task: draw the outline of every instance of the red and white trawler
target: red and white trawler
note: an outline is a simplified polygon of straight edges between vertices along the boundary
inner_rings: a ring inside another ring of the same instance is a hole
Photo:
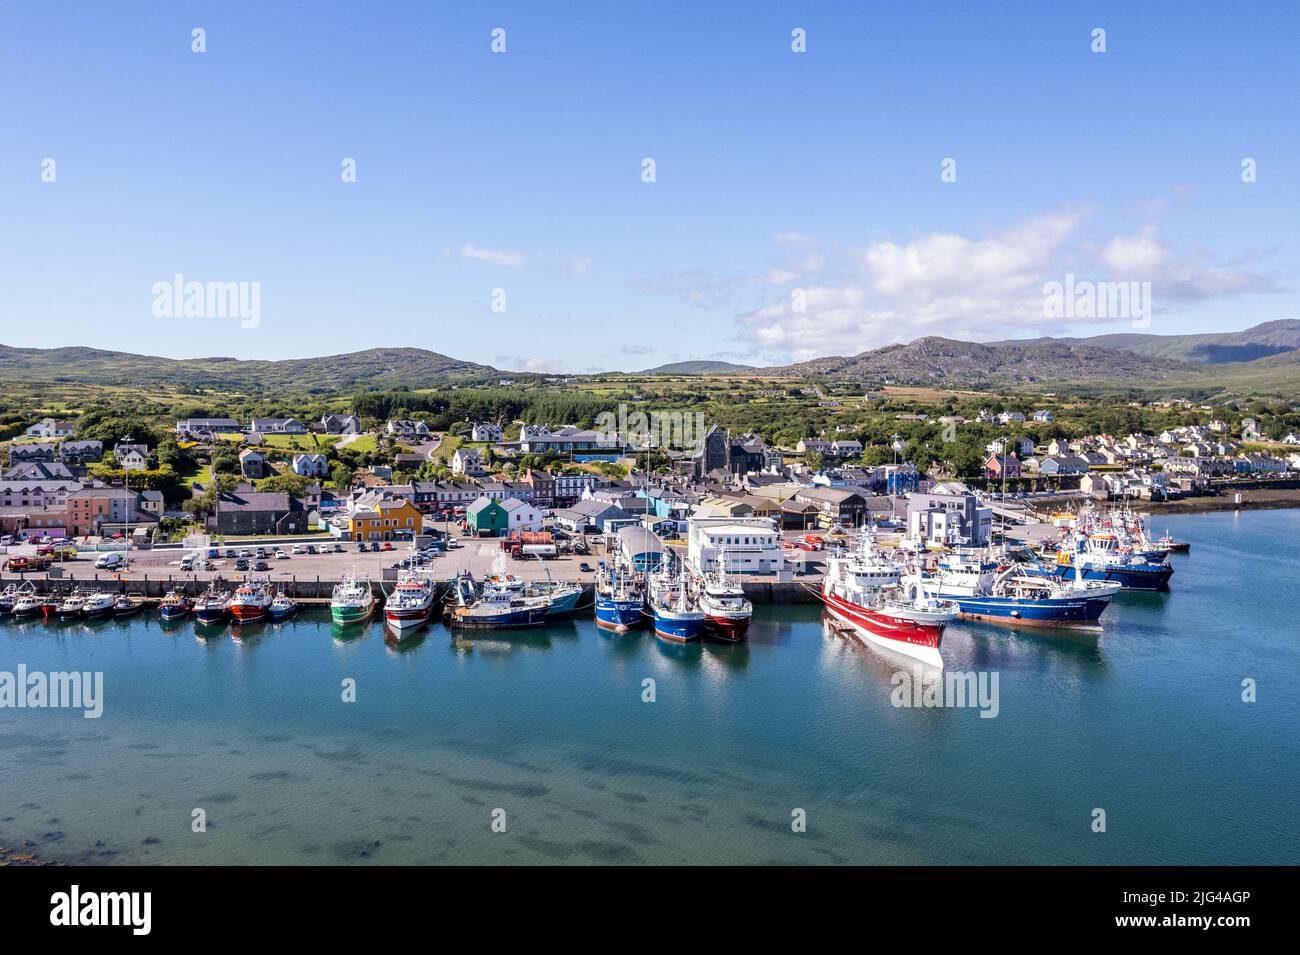
[[[823,582],[822,598],[830,612],[864,638],[880,646],[914,657],[935,668],[942,668],[943,664],[939,649],[944,627],[959,615],[960,609],[956,602],[927,595],[918,577],[903,578],[897,565],[893,566],[875,551],[870,537],[865,532],[859,550],[850,556],[828,558],[828,572]]]
[[[266,617],[275,594],[268,581],[247,580],[236,589],[233,596],[229,601],[226,608],[236,623],[248,623],[260,621]]]
[[[411,571],[403,571],[391,596],[386,601],[384,614],[386,623],[398,632],[399,639],[403,630],[417,628],[427,623],[431,616],[434,597],[434,584],[427,574]]]
[[[753,613],[752,603],[745,597],[742,587],[728,579],[726,571],[727,554],[724,548],[717,558],[715,571],[702,574],[702,584],[698,596],[698,609],[705,613],[704,630],[711,636],[729,642],[739,642],[745,639]]]

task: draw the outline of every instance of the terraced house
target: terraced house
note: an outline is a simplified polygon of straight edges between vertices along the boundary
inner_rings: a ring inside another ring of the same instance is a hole
[[[371,498],[367,495],[358,501],[348,516],[347,532],[351,540],[387,541],[397,539],[409,539],[420,533],[422,528],[422,516],[414,504],[404,498],[396,497]]]

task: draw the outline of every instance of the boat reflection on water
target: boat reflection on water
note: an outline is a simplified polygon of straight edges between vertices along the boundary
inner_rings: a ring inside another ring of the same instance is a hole
[[[847,626],[828,610],[823,610],[821,617],[823,634],[828,650],[837,651],[850,650],[855,651],[855,657],[867,663],[887,680],[901,670],[911,675],[920,670],[923,682],[927,683],[943,679],[944,670],[914,656],[867,639],[858,633],[856,629]]]
[[[430,629],[427,623],[415,628],[407,628],[400,632],[395,628],[385,625],[383,629],[383,634],[385,646],[389,653],[397,655],[411,653],[420,647],[427,641]]]
[[[207,623],[196,619],[193,626],[193,631],[197,639],[201,641],[211,641],[226,635],[229,631],[224,621]]]
[[[751,658],[751,654],[748,641],[734,642],[710,639],[706,638],[700,645],[706,658],[711,665],[727,670],[742,671],[748,668]]]

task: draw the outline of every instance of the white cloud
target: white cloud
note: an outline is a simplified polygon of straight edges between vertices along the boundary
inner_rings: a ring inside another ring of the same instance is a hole
[[[523,264],[525,257],[523,253],[515,250],[504,250],[481,248],[472,243],[466,243],[462,248],[461,252],[463,257],[486,261],[500,266],[516,267]]]
[[[1114,237],[1101,248],[1099,258],[1114,273],[1116,278],[1130,278],[1150,280],[1150,276],[1167,263],[1168,251],[1161,243],[1153,226],[1148,226],[1136,235]]]
[[[1044,283],[1063,281],[1068,272],[1089,280],[1150,281],[1156,312],[1191,301],[1274,289],[1268,274],[1219,263],[1206,254],[1180,256],[1162,241],[1155,226],[1148,225],[1133,234],[1114,235],[1098,242],[1081,237],[1083,216],[1069,212],[1034,217],[978,237],[948,232],[925,233],[905,242],[877,241],[856,252],[839,274],[823,275],[820,255],[793,266],[756,275],[748,284],[759,299],[735,317],[744,338],[776,360],[856,353],[882,345],[930,335],[968,339],[1051,334],[1061,329],[1043,318]],[[772,286],[796,284],[802,280],[805,307],[797,312],[789,292],[774,300]],[[742,298],[733,279],[728,300]]]

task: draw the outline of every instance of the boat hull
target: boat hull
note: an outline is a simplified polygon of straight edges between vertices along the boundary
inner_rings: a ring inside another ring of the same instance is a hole
[[[641,625],[645,619],[642,601],[638,599],[618,600],[610,598],[597,598],[595,612],[597,626],[617,632],[625,632]]]
[[[402,609],[398,610],[387,608],[384,615],[386,624],[398,630],[411,629],[424,625],[428,622],[431,615],[431,605],[421,608]]]
[[[191,608],[184,606],[169,606],[160,607],[159,611],[159,615],[162,620],[180,620],[190,613]]]
[[[334,624],[346,625],[360,623],[369,619],[373,612],[374,606],[373,603],[363,606],[331,606],[331,614]]]
[[[200,624],[216,624],[224,622],[227,616],[227,610],[224,607],[220,608],[201,608],[194,610],[195,617]]]
[[[654,616],[654,627],[656,636],[674,643],[686,643],[700,639],[704,629],[705,619],[703,613],[668,611],[656,609]]]
[[[707,614],[704,623],[705,632],[711,637],[730,642],[739,642],[746,639],[751,619],[748,615]]]
[[[518,629],[544,626],[548,615],[547,607],[528,607],[501,613],[482,614],[466,613],[452,613],[449,624],[454,628],[473,629]]]
[[[918,659],[932,666],[941,668],[943,664],[940,648],[944,624],[922,623],[889,615],[850,602],[830,591],[823,591],[824,604],[836,618],[850,625],[856,633],[873,643]]]
[[[236,605],[228,609],[233,622],[243,624],[257,622],[265,619],[268,614],[267,607],[254,605]]]
[[[548,609],[548,614],[553,617],[572,613],[576,607],[582,591],[576,588],[575,590],[552,599]]]
[[[1102,613],[1110,603],[1110,597],[1076,597],[1060,598],[1052,597],[1036,600],[989,596],[955,596],[941,592],[939,596],[958,603],[963,618],[987,623],[1007,626],[1076,627],[1096,627]]]
[[[1083,579],[1116,583],[1126,590],[1159,591],[1168,589],[1168,582],[1174,571],[1168,564],[1141,564],[1122,566],[1113,566],[1084,563],[1082,567]],[[1025,569],[1028,573],[1070,581],[1078,579],[1078,570],[1073,564],[1065,565],[1032,565]]]

